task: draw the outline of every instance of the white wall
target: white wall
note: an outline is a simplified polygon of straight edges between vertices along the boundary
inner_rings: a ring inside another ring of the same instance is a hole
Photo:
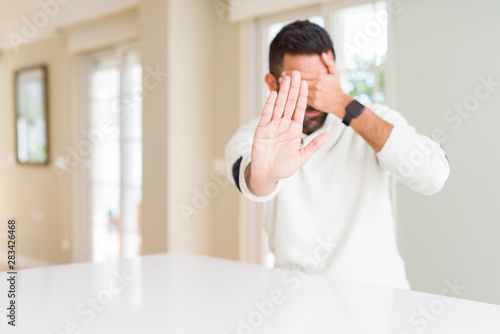
[[[500,215],[500,130],[500,87],[496,87],[490,97],[480,102],[468,119],[458,114],[445,114],[447,109],[464,102],[471,102],[481,77],[487,78],[492,75],[495,82],[500,82],[500,46],[496,34],[500,29],[500,2],[492,0],[462,1],[444,0],[420,0],[416,1],[402,1],[402,12],[395,16],[396,26],[398,108],[419,131],[431,135],[434,129],[441,128],[446,139],[442,141],[451,165],[451,176],[443,191],[431,198],[419,195],[402,186],[398,190],[398,229],[400,249],[406,262],[408,276],[413,289],[440,293],[445,286],[443,281],[456,279],[462,284],[467,286],[461,297],[500,304]],[[479,92],[486,93],[484,88]]]

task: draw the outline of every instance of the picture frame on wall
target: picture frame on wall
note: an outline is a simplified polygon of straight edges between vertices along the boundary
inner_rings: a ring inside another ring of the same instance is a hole
[[[16,151],[18,164],[37,165],[49,164],[48,119],[48,88],[47,67],[43,65],[17,70],[15,76],[15,103]]]

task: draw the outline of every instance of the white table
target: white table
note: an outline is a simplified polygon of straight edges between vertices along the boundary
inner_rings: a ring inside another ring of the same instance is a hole
[[[6,325],[6,310],[1,312],[0,333],[135,333],[207,334],[260,333],[316,333],[368,333],[401,334],[426,333],[475,334],[500,333],[500,306],[457,299],[444,299],[440,296],[368,285],[339,280],[332,281],[320,276],[299,277],[296,273],[207,257],[172,253],[147,256],[129,260],[100,263],[83,263],[19,271],[18,327],[14,328]],[[7,286],[4,273],[0,273],[0,307],[5,310]],[[116,279],[122,271],[134,277]]]

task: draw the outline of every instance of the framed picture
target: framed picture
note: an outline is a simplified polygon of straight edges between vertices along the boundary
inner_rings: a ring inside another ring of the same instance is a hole
[[[47,114],[48,110],[47,91],[47,66],[39,66],[20,70],[15,73],[15,83],[16,141],[17,161],[21,164],[47,164],[49,160],[48,133],[48,125]]]

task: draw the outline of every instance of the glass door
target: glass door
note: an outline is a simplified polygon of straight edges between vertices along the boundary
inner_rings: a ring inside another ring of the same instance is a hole
[[[89,135],[94,139],[89,162],[89,173],[90,237],[90,256],[93,261],[102,261],[140,255],[141,242],[140,223],[142,196],[142,72],[139,52],[132,48],[122,48],[106,53],[95,54],[89,57],[88,122],[90,129]]]

